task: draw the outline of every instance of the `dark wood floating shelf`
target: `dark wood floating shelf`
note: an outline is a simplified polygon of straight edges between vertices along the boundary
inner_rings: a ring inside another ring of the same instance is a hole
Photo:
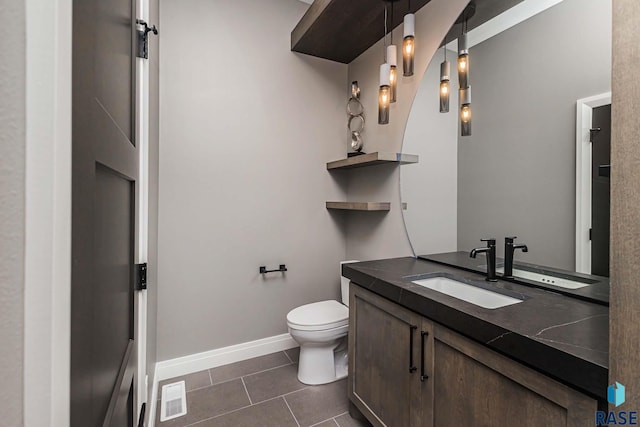
[[[291,50],[297,52],[344,63],[350,63],[384,36],[384,14],[385,2],[380,0],[315,0],[301,19],[291,34]],[[395,28],[403,21],[403,17],[408,11],[409,1],[399,1],[394,3],[393,21],[390,27]],[[430,0],[412,0],[411,4],[413,13],[427,4]]]
[[[366,211],[390,211],[390,202],[326,202],[326,208],[329,209],[343,210]]]
[[[291,50],[297,52],[348,64],[382,38],[384,34],[384,7],[387,2],[379,0],[315,0],[291,33]],[[475,15],[468,21],[467,29],[471,30],[519,3],[524,0],[476,0]],[[390,28],[395,28],[402,23],[404,16],[408,11],[409,1],[393,1],[394,7],[393,21]],[[462,31],[462,23],[455,23],[445,39],[450,41],[458,37]],[[412,0],[410,10],[414,13],[427,4],[430,0]]]
[[[394,163],[401,164],[407,164],[418,163],[419,157],[416,155],[397,153],[374,152],[375,153],[364,154],[330,162],[327,163],[327,170],[348,169]]]

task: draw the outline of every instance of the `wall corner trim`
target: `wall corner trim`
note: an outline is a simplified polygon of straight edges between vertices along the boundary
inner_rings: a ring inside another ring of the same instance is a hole
[[[154,370],[153,388],[152,386],[151,400],[147,402],[146,420],[146,425],[149,427],[155,427],[156,412],[157,408],[158,394],[158,387],[159,383],[158,376],[158,368],[157,363]]]

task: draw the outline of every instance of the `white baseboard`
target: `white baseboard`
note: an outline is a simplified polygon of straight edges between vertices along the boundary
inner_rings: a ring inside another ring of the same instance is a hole
[[[168,360],[156,363],[156,380],[159,381],[200,371],[268,354],[293,348],[299,346],[288,333],[254,341],[217,349]]]
[[[157,409],[158,391],[158,385],[160,381],[225,365],[297,347],[300,346],[288,333],[274,336],[254,341],[203,352],[156,363],[151,400],[148,404],[148,427],[155,427],[155,418]]]

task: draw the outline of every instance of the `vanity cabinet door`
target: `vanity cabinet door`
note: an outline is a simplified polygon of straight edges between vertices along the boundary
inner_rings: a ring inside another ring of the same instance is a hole
[[[580,427],[593,425],[597,401],[497,353],[446,328],[436,325],[435,334],[435,352],[434,371],[436,393],[434,404],[434,415],[435,425],[439,427],[479,426],[486,427],[518,426],[545,427],[562,426]]]
[[[349,362],[348,391],[350,399],[374,426],[404,427],[423,426],[431,427],[431,424],[423,424],[423,400],[422,391],[426,384],[432,385],[433,352],[433,346],[430,340],[433,336],[432,325],[420,316],[351,283],[350,289]],[[421,381],[421,358],[424,354],[425,360],[425,372],[429,377],[425,382]],[[427,328],[431,328],[425,338],[425,352],[421,351],[422,337],[421,333]]]

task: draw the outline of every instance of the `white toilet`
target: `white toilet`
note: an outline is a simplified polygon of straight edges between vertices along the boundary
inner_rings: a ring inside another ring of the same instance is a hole
[[[342,304],[334,300],[322,301],[301,306],[290,311],[287,315],[287,322],[289,333],[300,346],[300,351],[298,373],[298,380],[304,384],[315,385],[330,383],[346,377],[347,373],[347,339],[349,312],[348,308],[349,300],[349,279],[341,276]],[[358,261],[344,261],[339,264],[349,263]]]

